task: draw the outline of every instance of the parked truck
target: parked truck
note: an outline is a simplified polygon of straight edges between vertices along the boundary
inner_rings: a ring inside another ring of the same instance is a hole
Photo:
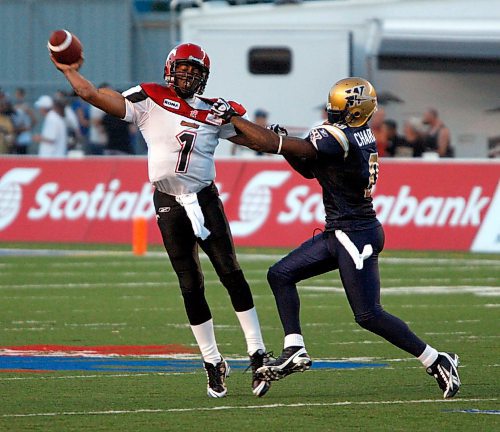
[[[321,119],[321,106],[325,104],[329,89],[335,81],[349,75],[358,75],[370,79],[377,89],[385,117],[396,120],[401,131],[405,121],[411,117],[420,117],[430,107],[437,109],[450,130],[457,157],[486,157],[489,143],[500,135],[500,2],[455,0],[338,0],[230,6],[226,3],[205,2],[199,8],[183,10],[180,19],[181,40],[199,43],[208,51],[213,64],[206,95],[234,99],[246,106],[250,115],[260,107],[270,113],[269,122],[279,122],[290,127],[293,133],[299,135]]]

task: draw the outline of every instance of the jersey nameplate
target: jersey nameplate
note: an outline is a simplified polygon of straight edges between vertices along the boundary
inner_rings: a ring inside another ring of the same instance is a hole
[[[372,130],[368,128],[354,133],[353,135],[359,147],[362,147],[376,142],[375,136],[373,135]]]

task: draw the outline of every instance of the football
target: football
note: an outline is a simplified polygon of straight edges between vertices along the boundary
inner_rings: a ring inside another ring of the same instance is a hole
[[[77,62],[82,56],[82,45],[79,39],[73,34],[66,30],[62,29],[51,32],[51,33],[47,46],[49,50],[58,62],[69,65]]]

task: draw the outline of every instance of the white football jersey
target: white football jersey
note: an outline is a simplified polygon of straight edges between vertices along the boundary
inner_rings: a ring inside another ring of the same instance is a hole
[[[136,124],[148,145],[148,171],[150,180],[159,191],[172,195],[179,195],[198,192],[205,187],[211,184],[215,177],[214,153],[220,137],[226,139],[237,135],[234,126],[230,123],[225,123],[210,113],[211,102],[216,101],[195,96],[189,99],[181,99],[172,88],[152,83],[138,85],[122,93],[126,101],[126,113],[124,120]]]

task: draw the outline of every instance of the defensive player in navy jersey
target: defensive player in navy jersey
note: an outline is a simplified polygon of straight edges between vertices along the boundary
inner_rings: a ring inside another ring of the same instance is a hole
[[[220,138],[226,138],[236,143],[241,139],[231,123],[213,115],[210,111],[213,100],[202,98],[210,70],[210,61],[206,52],[198,45],[186,43],[175,47],[167,56],[164,72],[165,84],[143,83],[120,94],[110,89],[98,89],[78,72],[83,60],[73,65],[60,64],[51,57],[55,65],[63,74],[81,98],[107,113],[135,124],[143,135],[148,147],[148,173],[155,190],[153,197],[157,220],[166,250],[178,278],[189,322],[202,355],[208,380],[207,393],[209,397],[223,397],[228,393],[225,380],[229,372],[229,366],[220,353],[216,342],[211,312],[204,294],[204,280],[198,254],[198,246],[207,254],[229,296],[245,336],[252,372],[252,391],[257,396],[262,396],[268,391],[270,383],[255,373],[267,358],[258,319],[250,289],[237,260],[229,226],[214,180],[215,175],[214,152]],[[246,118],[244,107],[232,101],[230,107]]]
[[[356,321],[360,326],[384,338],[391,343],[418,358],[429,373],[436,378],[445,398],[453,397],[459,389],[458,356],[452,353],[439,352],[416,336],[403,321],[385,311],[380,302],[380,284],[378,258],[384,246],[384,231],[375,214],[371,195],[379,175],[379,167],[376,140],[367,123],[377,107],[376,93],[372,85],[365,79],[352,77],[337,82],[330,90],[327,103],[328,121],[312,129],[306,139],[288,137],[278,125],[270,130],[262,128],[243,118],[224,100],[218,100],[212,107],[213,113],[230,122],[246,137],[246,146],[258,151],[283,154],[292,167],[306,178],[315,178],[322,187],[326,219],[325,231],[309,239],[269,269],[268,280],[275,297],[285,335],[283,352],[278,359],[263,366],[257,371],[269,380],[278,380],[292,373],[309,369],[312,362],[305,348],[299,317],[300,303],[296,285],[299,281],[337,269]]]

